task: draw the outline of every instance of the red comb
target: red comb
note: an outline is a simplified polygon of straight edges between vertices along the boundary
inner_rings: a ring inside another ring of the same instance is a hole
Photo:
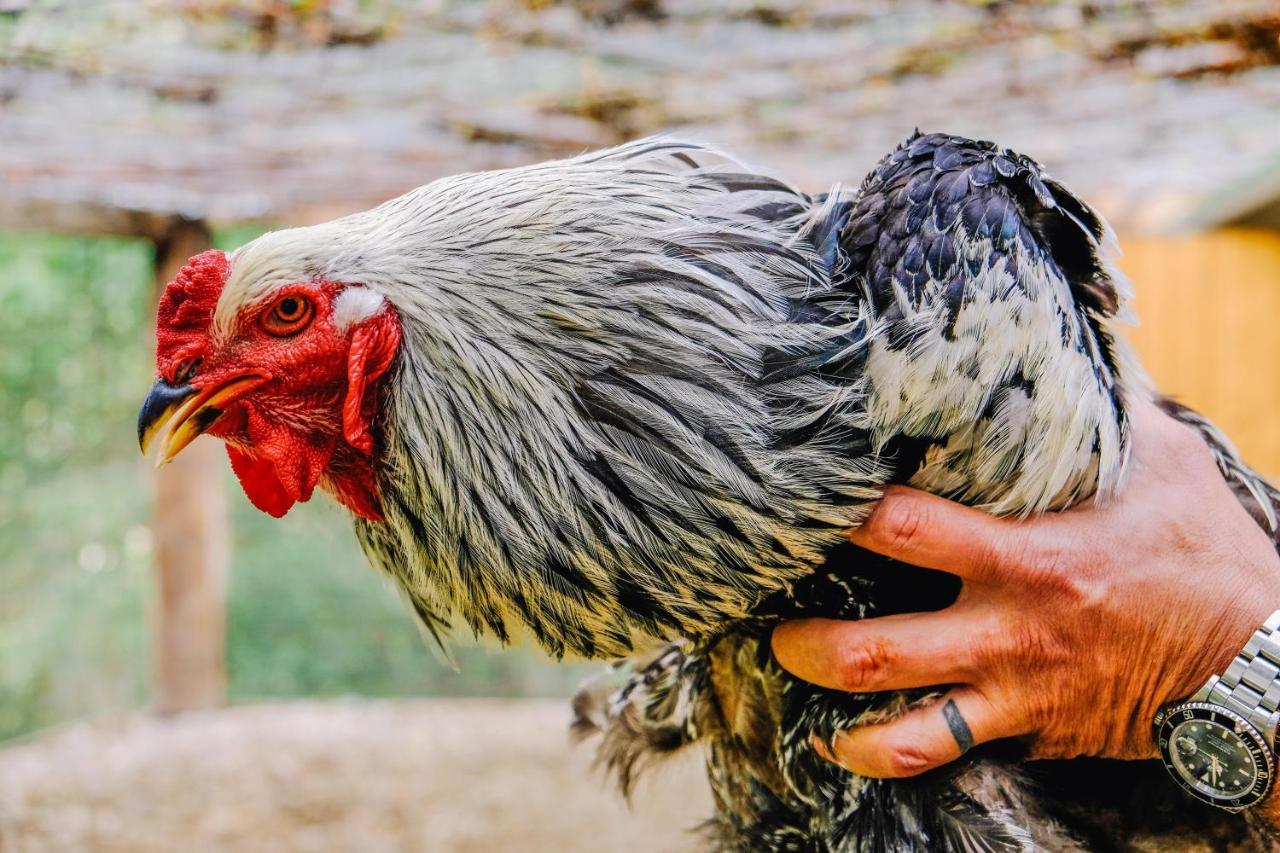
[[[191,258],[166,287],[158,305],[157,316],[157,365],[164,376],[172,372],[165,368],[176,367],[178,362],[195,356],[206,339],[220,293],[229,272],[229,262],[226,254],[218,250],[209,250]]]

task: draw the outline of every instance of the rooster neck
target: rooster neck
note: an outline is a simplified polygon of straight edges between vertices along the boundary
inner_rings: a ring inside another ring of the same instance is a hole
[[[428,288],[414,280],[380,287],[403,321],[403,344],[383,421],[387,448],[380,480],[385,524],[358,523],[370,560],[397,578],[421,613],[456,613],[474,629],[506,641],[523,625],[553,654],[611,656],[627,653],[642,636],[703,635],[748,615],[762,598],[812,570],[886,476],[856,428],[835,439],[827,417],[848,405],[843,389],[817,373],[814,365],[856,358],[864,328],[857,303],[829,290],[841,206],[834,200],[812,207],[808,198],[771,179],[734,172],[696,172],[660,210],[633,189],[616,196],[642,198],[644,208],[595,217],[582,238],[577,208],[565,223],[548,218],[556,203],[540,194],[538,255],[527,255],[519,229],[496,241],[489,236],[467,259],[469,277],[482,268],[492,285],[477,288],[465,277]],[[680,152],[696,165],[704,154]],[[638,187],[653,175],[638,172]]]

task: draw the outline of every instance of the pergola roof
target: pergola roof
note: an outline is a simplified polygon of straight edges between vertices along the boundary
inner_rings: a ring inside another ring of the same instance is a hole
[[[262,0],[254,14],[234,15],[212,0],[50,3],[8,0],[10,23],[0,27],[0,226],[149,235],[176,216],[224,224],[252,220],[306,221],[364,207],[447,173],[533,161],[652,132],[669,131],[717,141],[809,189],[857,180],[914,126],[988,137],[1029,153],[1115,218],[1135,227],[1161,228],[1180,222],[1225,188],[1249,182],[1280,156],[1280,24],[1273,0],[1188,0],[1182,3],[980,4],[932,0],[790,3],[661,0],[662,19],[651,18],[652,3],[621,0],[450,2],[312,3],[309,12]],[[371,6],[381,15],[363,19],[356,9]]]

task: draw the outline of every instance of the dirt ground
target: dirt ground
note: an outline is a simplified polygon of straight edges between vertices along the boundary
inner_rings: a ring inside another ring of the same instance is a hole
[[[248,706],[163,719],[144,715],[75,726],[0,752],[0,852],[13,853],[224,851],[395,851],[468,852],[682,851],[698,849],[690,830],[711,813],[710,800],[696,754],[654,771],[628,809],[600,772],[591,770],[591,748],[568,744],[566,703],[459,700],[397,702],[353,700]]]

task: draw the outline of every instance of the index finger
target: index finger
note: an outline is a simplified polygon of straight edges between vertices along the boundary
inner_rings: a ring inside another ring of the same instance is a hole
[[[862,693],[959,683],[969,679],[975,668],[973,635],[984,630],[981,616],[954,606],[935,612],[890,615],[855,621],[810,619],[782,622],[772,633],[772,648],[777,662],[794,675],[828,689]]]
[[[850,537],[854,543],[869,550],[915,566],[943,571],[971,580],[992,581],[1009,554],[1018,550],[1011,544],[1023,542],[1027,533],[1016,523],[922,491],[892,485],[863,524],[851,532]]]

